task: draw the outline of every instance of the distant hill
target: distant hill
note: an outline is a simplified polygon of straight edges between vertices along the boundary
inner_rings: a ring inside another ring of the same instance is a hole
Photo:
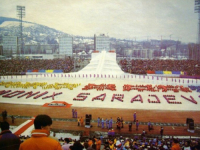
[[[8,21],[15,21],[19,22],[19,19],[14,18],[0,17],[0,26],[3,22]],[[30,23],[31,22],[23,21],[24,22]]]
[[[30,22],[24,21],[23,22],[23,35],[25,44],[38,44],[36,43],[45,44],[58,44],[58,40],[59,36],[63,35],[67,35],[67,34],[61,31],[55,30],[57,29],[50,28],[46,26]],[[20,36],[19,19],[3,17],[0,17],[0,42],[1,44],[2,36]]]

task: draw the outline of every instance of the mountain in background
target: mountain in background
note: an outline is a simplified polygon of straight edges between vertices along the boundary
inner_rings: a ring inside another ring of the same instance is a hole
[[[14,21],[19,22],[21,20],[14,18],[10,18],[4,17],[0,17],[0,26],[3,22],[8,21]],[[30,23],[32,22],[23,21],[23,22]]]
[[[0,26],[3,22],[8,21],[18,21],[20,20],[12,18],[0,17]]]
[[[58,40],[59,36],[64,35],[69,35],[61,31],[55,30],[57,29],[50,28],[46,26],[38,24],[25,21],[23,21],[23,35],[25,44],[39,44],[37,43],[44,44],[58,44]],[[3,17],[0,17],[0,43],[2,43],[2,37],[5,36],[16,36],[20,37],[20,31],[19,24],[20,26],[20,21],[19,19]]]

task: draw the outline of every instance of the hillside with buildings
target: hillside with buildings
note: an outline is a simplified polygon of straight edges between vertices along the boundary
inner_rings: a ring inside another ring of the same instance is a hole
[[[73,54],[84,55],[84,57],[90,56],[91,51],[96,50],[102,51],[103,50],[109,51],[110,50],[115,50],[117,54],[117,57],[127,57],[131,59],[150,59],[159,58],[169,59],[189,58],[188,44],[182,44],[180,40],[160,39],[162,40],[154,39],[149,39],[138,41],[131,39],[117,39],[104,34],[95,35],[95,33],[90,37],[86,37],[75,35],[70,35],[61,31],[54,29],[41,25],[35,23],[27,22],[23,22],[23,49],[20,36],[20,22],[16,19],[10,18],[0,17],[0,55],[7,57],[11,57],[18,54],[46,54],[51,55],[53,54],[69,56],[73,56]]]
[[[36,43],[45,44],[58,44],[58,37],[61,35],[66,34],[62,32],[45,26],[34,23],[27,22],[23,22],[23,30],[24,44],[38,44]],[[19,38],[20,34],[19,21],[12,19],[7,18],[7,19],[0,17],[0,29],[1,43],[2,41],[2,36],[18,36]]]

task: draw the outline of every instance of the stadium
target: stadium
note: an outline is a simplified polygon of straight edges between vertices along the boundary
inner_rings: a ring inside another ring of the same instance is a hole
[[[116,136],[124,135],[129,137],[133,135],[141,135],[144,129],[148,136],[160,136],[160,128],[164,126],[164,135],[167,139],[171,136],[188,137],[199,137],[199,132],[200,122],[199,117],[200,113],[199,108],[199,92],[198,88],[200,81],[196,79],[179,78],[176,73],[176,77],[168,75],[159,76],[153,75],[139,75],[126,73],[121,70],[116,61],[116,53],[101,51],[103,52],[93,53],[90,63],[81,70],[77,72],[73,73],[54,72],[49,70],[49,72],[33,71],[27,71],[26,75],[16,76],[12,75],[6,76],[1,76],[1,108],[3,112],[5,108],[8,113],[8,121],[12,125],[11,120],[11,116],[15,116],[15,122],[13,125],[18,126],[12,130],[20,136],[30,136],[33,129],[33,117],[39,114],[49,114],[53,119],[52,131],[57,134],[59,138],[64,138],[62,133],[71,133],[78,136],[87,137],[104,135],[104,137],[109,137],[109,129],[98,127],[97,118],[113,119],[113,128]],[[84,118],[84,126],[77,126],[77,119],[72,117],[72,110],[77,110],[78,116]],[[133,121],[133,115],[135,111],[139,122],[139,130],[135,130],[136,128],[134,122],[130,132],[128,124]],[[117,117],[123,118],[124,127],[119,130],[117,128]],[[148,132],[148,124],[149,120],[153,124],[154,130]],[[89,115],[91,116],[89,123],[86,117]],[[192,120],[194,124],[189,124],[187,120]]]
[[[200,150],[200,60],[200,0],[186,1],[136,1],[132,0],[124,1],[95,1],[91,0],[87,1],[25,1],[15,0],[11,3],[6,1],[0,1],[2,7],[0,21],[0,149],[20,149],[85,150],[164,150],[178,150],[182,149]]]

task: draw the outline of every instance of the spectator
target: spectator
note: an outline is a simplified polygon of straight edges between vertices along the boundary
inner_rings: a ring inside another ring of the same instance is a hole
[[[172,144],[171,150],[181,150],[179,143],[177,139],[173,139]]]
[[[99,137],[97,140],[96,138],[96,150],[100,150],[101,146],[101,141]]]
[[[200,150],[200,141],[198,141],[194,149],[195,150]]]
[[[73,144],[73,150],[83,150],[84,146],[81,144],[79,140],[77,141]]]
[[[65,138],[64,141],[65,142],[63,146],[62,147],[63,150],[69,150],[69,147],[73,145],[68,143],[70,142],[69,138]]]
[[[94,142],[96,142],[94,138],[93,137],[92,143],[93,141],[91,149],[94,150],[96,150],[96,143]]]
[[[71,145],[69,148],[69,150],[75,150],[73,146]]]
[[[185,150],[191,150],[190,145],[190,141],[185,141],[184,145],[182,149]]]
[[[1,125],[1,130],[2,132],[0,134],[0,150],[18,150],[20,145],[20,141],[19,137],[18,137],[12,133],[9,129],[9,123],[7,122],[2,122]]]
[[[116,150],[122,150],[123,148],[123,146],[120,140],[117,140],[116,145]]]
[[[88,142],[84,142],[84,149],[82,150],[87,150],[88,146],[89,148]]]
[[[46,149],[51,150],[62,150],[61,146],[59,142],[49,137],[51,127],[52,123],[52,119],[47,115],[39,115],[35,117],[34,124],[35,130],[32,131],[32,137],[23,142],[20,146],[20,150],[24,150],[33,149],[42,150]]]
[[[109,150],[110,149],[109,144],[109,142],[106,138],[106,141],[104,143],[104,149],[107,150],[108,149]]]
[[[89,137],[88,146],[88,147],[92,147],[93,142],[91,137],[90,139]]]
[[[190,148],[193,150],[195,149],[198,144],[199,143],[195,140],[191,140],[190,144]]]

